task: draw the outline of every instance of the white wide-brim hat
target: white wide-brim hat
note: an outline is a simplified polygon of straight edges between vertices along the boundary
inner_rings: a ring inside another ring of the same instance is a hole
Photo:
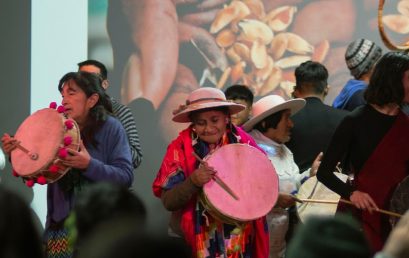
[[[178,109],[173,112],[174,116],[172,119],[175,122],[184,123],[191,122],[189,115],[192,111],[196,111],[204,109],[220,107],[228,107],[230,114],[234,114],[239,112],[246,108],[244,105],[234,103],[226,100],[225,94],[220,90],[215,88],[207,87],[203,87],[198,89],[191,92],[186,101],[186,105],[180,105]]]
[[[279,111],[289,109],[291,110],[291,115],[293,115],[304,107],[306,102],[304,99],[298,98],[285,101],[280,95],[269,95],[262,98],[252,105],[252,112],[253,116],[242,126],[245,131],[251,131],[255,125],[269,116]]]

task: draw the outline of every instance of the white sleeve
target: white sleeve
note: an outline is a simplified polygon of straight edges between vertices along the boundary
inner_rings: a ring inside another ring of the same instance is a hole
[[[0,170],[4,169],[6,162],[5,156],[3,151],[1,147],[0,150]]]

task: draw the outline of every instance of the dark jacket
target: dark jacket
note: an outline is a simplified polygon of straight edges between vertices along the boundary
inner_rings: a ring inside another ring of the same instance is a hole
[[[361,106],[366,104],[366,102],[364,98],[364,91],[365,91],[367,87],[367,83],[364,81],[360,80],[350,79],[346,84],[334,101],[332,107],[339,109],[347,110],[349,111],[353,111],[356,107]]]
[[[321,152],[325,152],[329,144],[333,134],[338,125],[341,121],[349,112],[344,110],[336,109],[324,104],[319,98],[313,97],[309,97],[304,99],[306,100],[306,106],[293,116],[291,118],[294,123],[294,127],[291,134],[291,140],[286,145],[293,153],[295,162],[299,167],[301,172],[311,167],[312,164],[317,155]]]

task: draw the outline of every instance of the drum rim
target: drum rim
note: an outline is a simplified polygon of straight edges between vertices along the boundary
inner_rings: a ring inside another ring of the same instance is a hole
[[[211,215],[224,222],[228,224],[234,224],[247,222],[258,219],[268,214],[269,211],[273,208],[277,201],[279,193],[278,188],[279,181],[278,176],[273,165],[268,157],[259,149],[255,147],[248,144],[242,143],[230,143],[232,144],[227,144],[220,147],[210,154],[207,155],[202,159],[207,162],[209,158],[222,149],[233,148],[237,148],[237,146],[245,147],[254,150],[258,151],[254,153],[261,153],[260,157],[265,157],[266,163],[270,165],[273,168],[274,174],[273,176],[277,186],[277,191],[273,193],[275,195],[272,202],[272,207],[269,208],[264,215],[258,215],[255,217],[247,219],[242,218],[228,214],[219,209],[210,202],[207,193],[206,195],[206,190],[205,185],[202,189],[199,194],[199,199],[204,207]]]
[[[402,194],[402,189],[406,189],[405,186],[407,186],[409,183],[409,175],[408,175],[397,185],[393,192],[389,202],[389,207],[390,211],[397,213],[403,214],[407,211],[409,210],[409,206],[405,211],[398,209],[397,210],[396,204],[398,200],[398,194]],[[399,220],[398,218],[391,216],[389,218],[389,222],[393,228],[396,225]],[[409,199],[409,194],[405,195],[405,197],[408,197],[404,199]],[[409,204],[407,205],[408,207],[409,205]]]
[[[47,159],[44,165],[36,171],[30,174],[22,175],[13,167],[13,163],[11,162],[13,169],[19,176],[25,180],[36,179],[40,176],[45,176],[47,183],[51,183],[56,181],[66,174],[71,168],[66,166],[62,165],[61,160],[58,156],[58,149],[54,151],[54,155]],[[44,113],[47,114],[53,111],[57,112],[61,119],[61,123],[64,129],[62,135],[63,135],[62,140],[67,136],[72,136],[73,140],[71,144],[65,147],[73,150],[78,151],[80,147],[81,137],[79,127],[75,120],[68,118],[62,113],[58,113],[58,111],[54,109],[50,108],[45,108],[37,111],[29,116],[22,122],[17,131],[17,133],[24,123],[31,117],[36,114]],[[54,164],[58,164],[59,170],[55,173],[48,171],[49,167]],[[68,130],[65,127],[65,123],[68,119],[73,122],[73,127]],[[13,162],[13,157],[13,151],[11,154],[11,159]],[[59,146],[63,146],[63,142],[60,142]]]
[[[296,206],[296,214],[300,221],[304,223],[309,215],[310,214],[307,214],[303,216],[300,215],[299,209],[301,208],[304,210],[308,208],[306,207],[316,207],[320,205],[323,206],[328,206],[332,205],[335,206],[335,210],[336,210],[337,204],[325,204],[311,203],[306,202],[302,203],[296,203],[295,208]],[[310,177],[299,187],[298,192],[299,193],[302,188],[303,185],[312,180],[316,180],[316,184],[320,183],[321,185],[331,191],[330,189],[323,184],[318,180],[316,175],[311,177]],[[342,180],[346,180],[348,179],[348,175],[343,173],[337,172],[332,172],[336,175]],[[317,216],[331,216],[327,214],[324,214],[326,215],[321,214],[317,214]],[[339,194],[337,198],[338,202],[341,197]],[[314,194],[313,192],[312,195],[308,198],[313,198]],[[332,192],[336,194],[333,190]],[[344,178],[340,178],[340,177],[340,176]]]

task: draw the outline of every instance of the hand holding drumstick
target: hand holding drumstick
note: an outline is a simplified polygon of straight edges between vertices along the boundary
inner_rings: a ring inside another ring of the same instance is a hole
[[[210,178],[208,181],[206,176],[206,182],[202,184],[202,186],[206,183],[212,179],[222,188],[233,198],[236,200],[239,200],[239,198],[232,190],[222,179],[217,176],[216,172],[213,168],[208,166],[207,162],[203,160],[194,152],[192,152],[192,156],[193,154],[197,160],[207,169],[211,171],[210,174],[208,171],[207,173]],[[194,183],[193,179],[192,180]]]
[[[356,206],[358,209],[367,210],[371,213],[373,212],[371,211],[376,211],[380,209],[378,207],[372,198],[371,199],[370,195],[364,192],[359,191],[355,191],[351,193],[350,200],[354,206]]]
[[[4,152],[9,156],[12,150],[16,149],[16,144],[17,140],[9,135],[10,134],[5,133],[2,137],[1,140],[3,147]]]
[[[207,166],[209,165],[205,162],[203,162],[201,166],[192,173],[190,177],[194,185],[198,186],[196,187],[201,187],[212,179],[216,172],[214,169],[214,168]]]
[[[320,199],[299,198],[296,198],[298,202],[305,203],[313,203],[332,204],[337,205],[339,201],[340,202],[345,203],[356,206],[355,205],[352,201],[346,200],[341,198],[341,199],[334,200]],[[397,213],[382,209],[376,208],[377,209],[371,208],[370,208],[367,210],[371,213],[375,211],[381,213],[391,216],[397,217],[401,217],[402,215]]]

